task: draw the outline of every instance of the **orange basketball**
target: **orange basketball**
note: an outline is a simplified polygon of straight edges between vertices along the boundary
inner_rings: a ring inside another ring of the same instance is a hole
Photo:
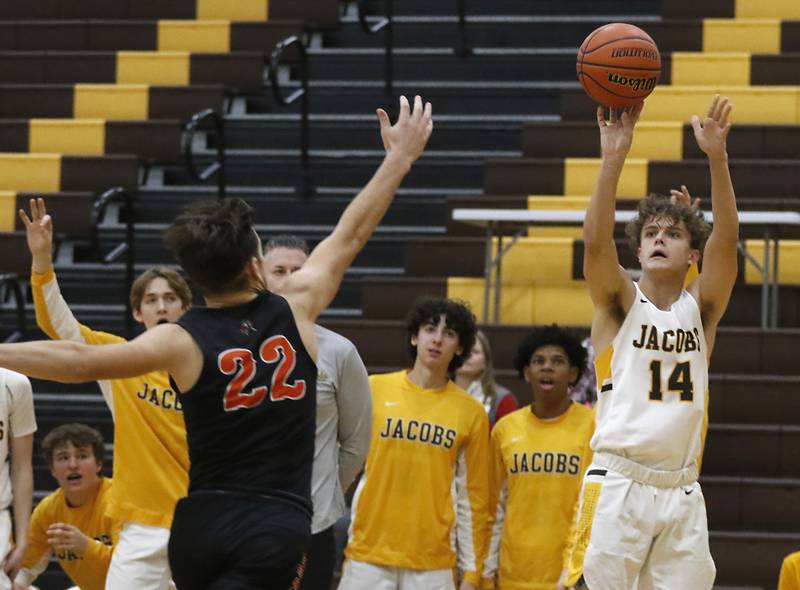
[[[659,50],[652,38],[644,31],[636,26],[624,23],[612,23],[597,28],[587,37],[579,48],[576,67],[578,78],[587,94],[596,102],[602,105],[617,108],[632,106],[640,102],[652,92],[659,80],[661,69],[661,60]]]

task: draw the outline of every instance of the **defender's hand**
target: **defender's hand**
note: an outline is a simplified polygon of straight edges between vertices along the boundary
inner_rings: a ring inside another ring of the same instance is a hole
[[[396,123],[391,125],[388,114],[382,109],[377,110],[383,144],[388,156],[400,157],[410,166],[422,153],[433,130],[432,113],[432,106],[430,102],[425,103],[424,108],[422,98],[418,94],[414,101],[413,111],[405,95],[400,97],[400,113]]]

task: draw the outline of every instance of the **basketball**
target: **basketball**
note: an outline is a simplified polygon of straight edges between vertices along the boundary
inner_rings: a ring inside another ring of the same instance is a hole
[[[604,106],[619,108],[633,106],[647,97],[654,89],[659,80],[661,71],[661,57],[657,46],[651,37],[644,31],[636,26],[624,23],[611,23],[598,28],[588,35],[579,48],[576,66],[577,76],[586,93],[596,102]]]

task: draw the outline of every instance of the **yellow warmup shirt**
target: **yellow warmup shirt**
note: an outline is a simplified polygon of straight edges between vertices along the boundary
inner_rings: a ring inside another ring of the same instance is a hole
[[[178,396],[172,389],[166,372],[159,371],[132,378],[97,382],[115,421],[114,446],[114,488],[108,509],[110,515],[123,522],[130,522],[164,528],[170,528],[176,501],[187,493],[189,462],[183,413]],[[78,323],[61,295],[55,275],[52,271],[44,274],[32,273],[31,277],[37,324],[50,338],[76,341],[96,345],[124,342],[122,338],[106,333],[92,330]]]
[[[778,590],[800,590],[800,552],[796,552],[789,555],[784,559],[780,573],[778,585]]]
[[[496,575],[500,590],[553,590],[559,579],[565,560],[571,527],[579,499],[583,476],[592,459],[589,443],[594,430],[594,411],[574,402],[565,413],[553,420],[542,420],[536,417],[528,405],[502,418],[495,426],[491,434],[490,505],[491,543],[484,569],[483,588],[493,588]]]
[[[48,527],[55,523],[64,523],[73,525],[90,538],[85,555],[81,558],[69,551],[56,553],[59,564],[75,585],[82,590],[103,590],[114,546],[117,542],[121,523],[106,515],[106,508],[113,488],[111,479],[103,478],[94,499],[79,507],[69,507],[61,488],[42,500],[33,512],[29,527],[28,545],[22,564],[22,569],[15,580],[19,584],[25,587],[29,586],[48,565],[52,553],[47,534]]]
[[[468,581],[478,584],[487,540],[488,454],[488,419],[481,404],[451,382],[441,389],[422,389],[409,380],[406,371],[370,376],[373,401],[373,422],[371,444],[364,471],[353,501],[350,540],[345,553],[348,559],[392,567],[426,570],[454,568],[457,562],[450,535],[455,533],[459,567]]]

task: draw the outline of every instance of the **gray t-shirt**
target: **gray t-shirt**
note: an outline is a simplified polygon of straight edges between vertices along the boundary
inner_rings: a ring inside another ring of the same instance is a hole
[[[328,528],[345,513],[344,491],[349,487],[363,466],[369,448],[372,422],[372,403],[367,371],[354,345],[347,338],[318,325],[314,325],[318,351],[316,434],[312,482],[312,497],[314,512],[311,532],[315,534]]]

